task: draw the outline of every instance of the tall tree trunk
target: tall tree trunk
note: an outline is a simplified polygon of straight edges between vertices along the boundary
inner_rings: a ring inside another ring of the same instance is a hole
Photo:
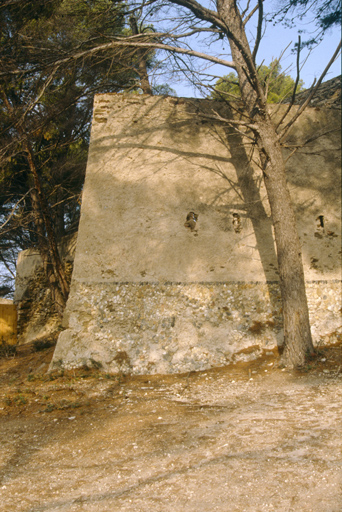
[[[283,310],[284,332],[284,351],[282,356],[285,363],[300,366],[305,363],[306,356],[314,352],[311,334],[301,250],[301,246],[296,225],[296,220],[289,191],[287,186],[284,161],[273,123],[269,121],[259,125],[260,140],[258,142],[259,149],[265,152],[264,179],[272,215],[276,242]]]
[[[138,63],[138,70],[137,70],[140,80],[140,85],[142,90],[144,94],[153,95],[152,89],[150,85],[147,69],[147,58],[148,54],[147,50],[143,49],[139,49],[136,53],[137,53]],[[139,31],[136,18],[132,15],[130,18],[130,24],[133,35],[138,35]]]
[[[23,144],[27,157],[34,184],[34,188],[31,195],[35,218],[35,223],[37,230],[39,251],[43,261],[44,270],[51,290],[57,313],[61,316],[63,312],[69,292],[69,285],[66,278],[63,266],[60,259],[55,235],[51,222],[47,204],[42,190],[40,181],[29,142],[26,139]]]
[[[65,301],[58,287],[51,262],[44,225],[44,221],[41,212],[40,204],[36,188],[32,188],[30,195],[34,218],[34,225],[36,230],[38,247],[39,253],[42,260],[44,272],[47,282],[52,294],[52,298],[57,312],[60,316],[64,309]]]
[[[55,306],[57,313],[61,316],[63,312],[69,292],[69,287],[59,254],[55,235],[50,218],[49,209],[44,195],[34,159],[32,149],[24,129],[21,124],[16,125],[18,132],[22,138],[22,143],[33,180],[34,188],[31,194],[31,198],[34,212],[35,224],[37,230],[39,251],[43,261],[44,270],[51,290]],[[4,103],[10,115],[14,117],[14,110],[6,95],[5,90],[1,91]]]
[[[219,15],[228,28],[227,33],[230,44],[233,59],[239,79],[241,95],[248,113],[253,124],[256,140],[264,171],[264,179],[273,220],[283,306],[284,344],[283,361],[294,366],[304,365],[307,353],[314,353],[311,334],[300,243],[296,225],[296,219],[286,181],[285,166],[275,127],[267,111],[266,99],[257,75],[256,69],[246,36],[242,20],[236,4],[233,0],[218,0],[217,5]]]

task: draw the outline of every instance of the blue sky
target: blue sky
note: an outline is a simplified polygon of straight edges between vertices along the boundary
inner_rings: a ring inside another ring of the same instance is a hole
[[[314,49],[305,64],[301,72],[301,77],[304,81],[306,87],[310,86],[315,78],[319,77],[333,54],[340,40],[341,36],[340,29],[335,29],[325,35],[323,42]],[[264,58],[267,64],[271,61],[273,57],[278,57],[282,51],[291,41],[296,42],[298,38],[298,28],[288,29],[279,24],[274,27],[270,25],[261,43],[259,53],[259,62]],[[325,80],[332,78],[341,74],[341,61],[339,57],[330,69]],[[287,66],[293,65],[295,60],[294,56],[289,49],[285,54],[281,64],[284,70]],[[290,74],[294,77],[296,76],[295,69]],[[302,37],[303,41],[305,38],[305,33]]]
[[[307,19],[305,23],[299,21],[294,28],[290,29],[279,23],[276,25],[268,24],[258,52],[257,63],[260,64],[264,59],[264,64],[268,65],[275,58],[279,58],[282,53],[288,45],[293,42],[282,58],[281,63],[282,69],[295,78],[296,74],[295,63],[296,57],[291,50],[298,39],[298,34],[300,30],[306,30],[306,33],[302,34],[302,40],[309,39],[313,33],[315,26],[311,20]],[[309,56],[301,70],[301,78],[304,82],[305,89],[311,86],[315,78],[319,78],[335,50],[341,38],[341,33],[340,28],[334,28],[325,34],[324,40],[308,55],[304,50],[301,55],[302,60]],[[215,55],[221,54],[222,57],[229,60],[229,45],[222,45],[220,41],[209,48],[201,45],[197,38],[193,45],[193,50],[206,51]],[[170,81],[169,85],[174,88],[179,96],[201,96],[195,89],[185,82],[172,84]],[[339,57],[332,66],[329,71],[324,80],[325,81],[335,77],[341,74],[341,59]],[[216,65],[210,68],[210,73],[220,76],[229,73],[231,69]],[[249,30],[247,32],[253,33],[256,22],[251,20],[247,26]],[[266,12],[267,6],[275,6],[274,1],[269,0],[265,0],[264,4]]]

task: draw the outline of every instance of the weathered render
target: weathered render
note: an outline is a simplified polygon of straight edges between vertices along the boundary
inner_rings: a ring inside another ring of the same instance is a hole
[[[107,371],[122,371],[136,373],[169,373],[203,369],[277,350],[282,343],[280,295],[272,224],[261,174],[254,162],[253,148],[222,122],[211,119],[218,111],[223,118],[232,118],[232,112],[221,103],[203,100],[105,94],[96,96],[90,147],[71,290],[64,318],[65,331],[59,337],[51,367],[100,366]],[[288,183],[296,209],[302,246],[313,335],[315,345],[336,339],[340,325],[341,235],[340,212],[340,114],[336,110],[309,108],[288,137],[288,153],[307,139],[312,140],[296,152],[288,162]],[[198,215],[197,222],[189,221],[190,211]]]

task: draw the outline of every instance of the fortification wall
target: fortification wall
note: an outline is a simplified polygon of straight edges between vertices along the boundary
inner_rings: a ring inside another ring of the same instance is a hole
[[[129,371],[134,373],[177,372],[202,369],[252,357],[264,351],[275,351],[282,341],[280,295],[272,224],[262,177],[247,139],[227,128],[226,124],[212,119],[217,111],[224,118],[233,118],[230,109],[217,102],[163,97],[112,95],[106,94],[95,97],[93,125],[71,289],[64,318],[64,329],[59,338],[51,366],[73,367],[83,364],[101,366],[107,371]],[[340,115],[329,109],[309,109],[289,135],[289,151],[311,137],[311,141],[288,161],[289,188],[295,205],[302,246],[313,335],[316,344],[336,339],[340,325],[340,251],[341,239],[340,212]],[[184,225],[189,211],[199,215],[194,230]]]

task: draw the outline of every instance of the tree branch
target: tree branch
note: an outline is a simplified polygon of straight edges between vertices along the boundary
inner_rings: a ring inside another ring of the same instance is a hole
[[[244,27],[245,26],[255,13],[259,8],[259,5],[256,5],[254,8],[248,15],[243,22]]]
[[[276,127],[276,132],[282,123],[290,111],[292,107],[294,104],[296,94],[296,90],[299,82],[300,74],[300,55],[301,37],[299,34],[298,39],[297,55],[296,66],[297,68],[296,79],[290,104],[289,105],[284,114],[279,122]]]
[[[321,84],[323,79],[331,66],[336,59],[341,49],[341,40],[333,55],[320,77],[315,86],[305,101],[285,127],[282,129],[277,140],[281,140],[288,132],[294,123],[304,111],[317,91],[318,88]]]
[[[5,259],[2,254],[0,254],[0,258],[2,263],[3,263],[7,270],[12,276],[14,279],[15,277],[15,273],[13,272]]]
[[[33,188],[29,189],[19,201],[15,204],[10,213],[8,217],[4,223],[0,225],[0,231],[6,226],[13,216],[17,207],[25,198],[32,190],[32,189]]]
[[[232,125],[236,126],[244,126],[252,130],[252,131],[256,131],[257,130],[257,126],[253,124],[249,123],[245,121],[235,120],[231,120],[223,117],[214,110],[212,108],[212,111],[215,115],[212,116],[207,114],[201,114],[201,117],[222,122]],[[255,140],[253,138],[244,133],[244,136],[253,140]]]
[[[299,144],[295,144],[287,145],[286,143],[282,143],[281,145],[284,149],[288,149],[289,151],[292,147],[293,148],[289,155],[284,159],[285,164],[298,150],[303,148],[307,145],[313,142],[314,142],[321,137],[323,137],[335,132],[340,131],[337,129],[332,129],[315,135],[309,138],[303,142]]]
[[[245,9],[241,14],[241,18],[245,18],[244,17],[248,11],[250,6],[250,0],[248,0],[247,3],[247,5]]]
[[[255,63],[257,53],[260,43],[262,36],[262,32],[263,12],[263,0],[258,0],[258,17],[257,34],[255,44],[252,55],[254,63]]]
[[[83,57],[89,56],[101,51],[105,51],[114,48],[124,48],[128,47],[135,48],[143,48],[160,49],[172,52],[196,57],[228,67],[235,69],[235,65],[233,61],[227,61],[201,52],[156,42],[145,42],[141,39],[137,41],[136,36],[125,38],[117,39],[108,43],[103,44],[91,49],[82,51],[60,60],[56,61],[54,65],[59,66],[68,62],[79,59]],[[159,34],[150,35],[149,39],[155,39],[158,37],[165,37],[168,35],[163,33]],[[138,35],[139,38],[146,38],[146,35]]]
[[[226,27],[218,16],[217,12],[204,7],[200,4],[194,0],[171,0],[172,3],[189,9],[195,16],[204,21],[207,21],[221,27],[226,30]]]

